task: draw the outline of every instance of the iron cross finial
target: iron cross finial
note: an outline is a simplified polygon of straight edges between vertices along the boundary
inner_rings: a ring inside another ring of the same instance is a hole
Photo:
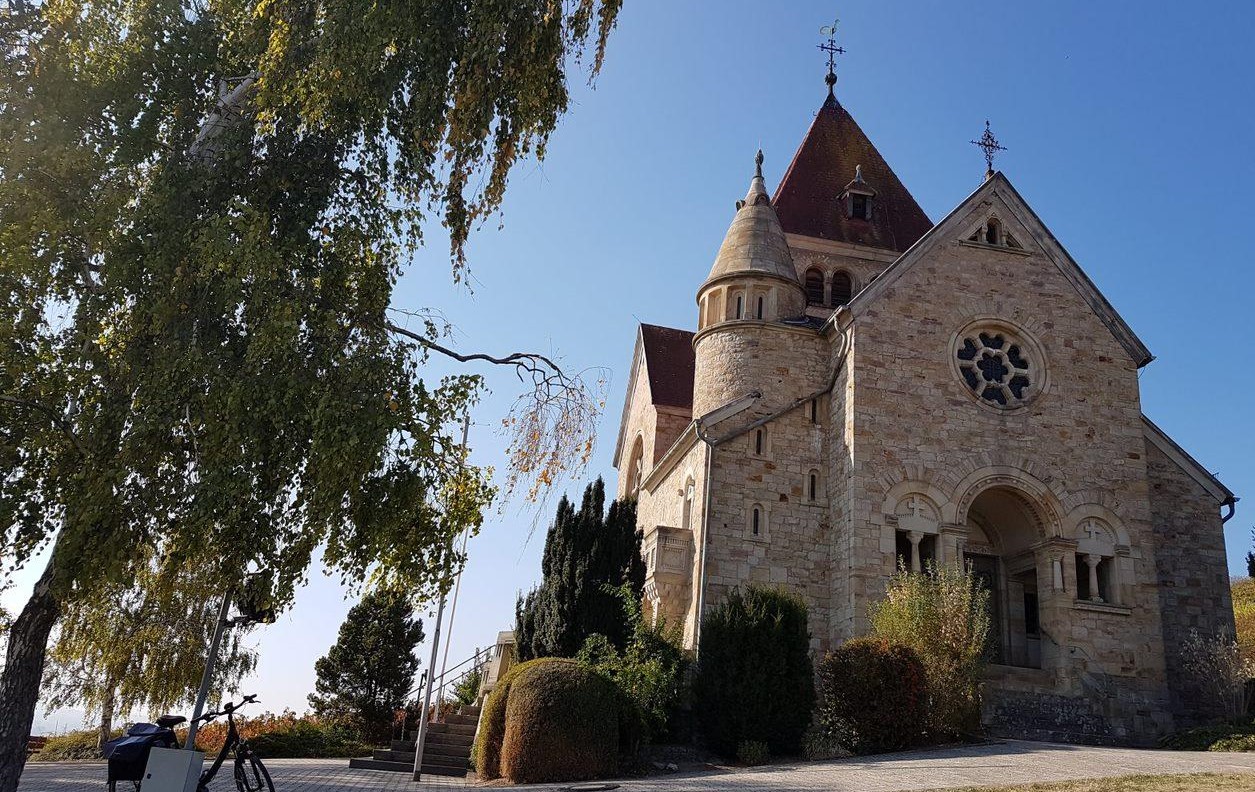
[[[827,36],[827,41],[816,46],[827,54],[828,75],[824,78],[831,95],[836,81],[835,68],[835,55],[845,53],[844,48],[837,46],[835,37],[839,19],[835,19],[832,25],[820,27],[821,34]]]
[[[989,120],[986,120],[986,127],[984,132],[980,139],[971,141],[970,142],[983,150],[987,165],[987,177],[994,173],[993,167],[993,163],[996,152],[1008,150],[997,141],[997,139],[992,133]]]

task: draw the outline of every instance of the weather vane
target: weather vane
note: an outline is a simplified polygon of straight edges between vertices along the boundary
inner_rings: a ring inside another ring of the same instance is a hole
[[[831,94],[836,81],[835,68],[835,55],[845,53],[844,48],[837,46],[835,37],[839,19],[835,19],[832,25],[820,27],[821,34],[827,36],[827,41],[816,46],[827,54],[828,75],[824,78]]]
[[[990,129],[990,122],[986,119],[986,127],[984,132],[980,139],[971,141],[970,142],[983,150],[987,165],[987,177],[994,174],[993,163],[996,152],[1008,150],[1001,145]]]

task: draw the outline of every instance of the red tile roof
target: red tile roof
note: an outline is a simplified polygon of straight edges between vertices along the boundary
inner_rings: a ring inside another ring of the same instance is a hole
[[[693,344],[694,333],[682,330],[646,324],[641,324],[641,330],[645,360],[653,404],[688,409],[692,407],[695,360]]]
[[[773,203],[784,230],[789,233],[901,251],[905,250],[932,228],[931,222],[848,112],[830,94],[821,108],[776,191]],[[840,200],[845,187],[855,176],[856,167],[861,165],[865,184],[876,191],[871,221],[850,218]]]

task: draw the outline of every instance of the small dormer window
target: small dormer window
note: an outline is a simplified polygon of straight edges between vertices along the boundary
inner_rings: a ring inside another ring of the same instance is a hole
[[[855,178],[845,186],[842,197],[844,201],[848,217],[853,219],[866,220],[872,220],[873,202],[876,192],[863,178],[861,166],[856,166]]]

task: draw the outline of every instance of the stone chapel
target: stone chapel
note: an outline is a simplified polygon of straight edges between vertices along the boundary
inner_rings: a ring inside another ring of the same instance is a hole
[[[1154,357],[1002,172],[990,170],[980,186],[937,223],[930,220],[833,92],[831,72],[828,94],[773,194],[762,177],[761,160],[705,279],[696,288],[696,331],[640,325],[615,454],[619,496],[636,497],[647,565],[646,606],[682,628],[689,647],[700,642],[700,616],[739,584],[753,582],[794,590],[808,603],[813,649],[819,654],[867,630],[866,614],[900,563],[915,571],[932,564],[965,564],[989,586],[994,626],[983,716],[993,733],[1084,742],[1143,743],[1208,716],[1183,669],[1180,649],[1189,632],[1234,632],[1222,523],[1232,515],[1237,497],[1140,411],[1138,372]]]

